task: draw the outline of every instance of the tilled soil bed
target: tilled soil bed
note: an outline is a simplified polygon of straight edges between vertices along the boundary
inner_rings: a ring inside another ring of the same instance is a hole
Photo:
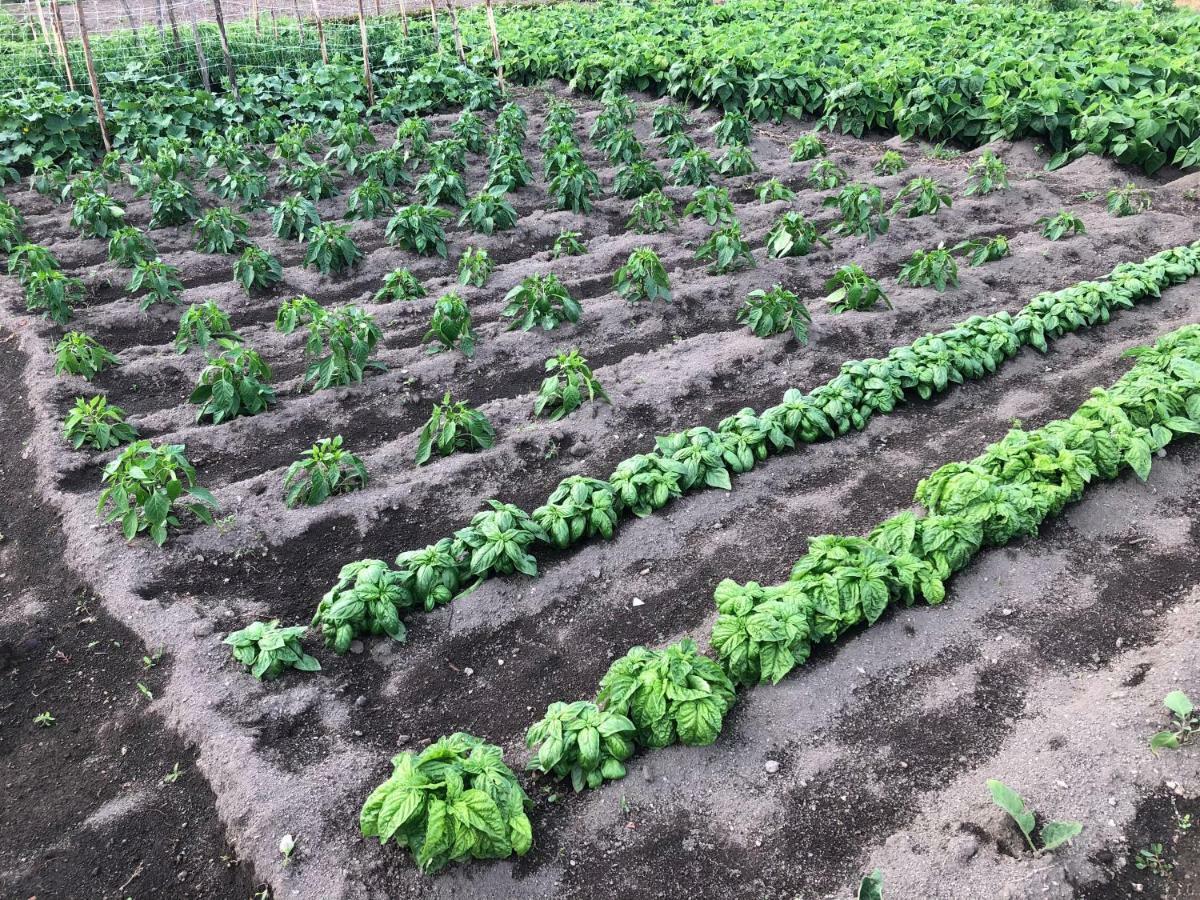
[[[555,211],[542,179],[514,194],[518,228],[487,237],[450,227],[451,261],[413,256],[384,241],[384,219],[352,225],[366,260],[339,278],[302,268],[302,248],[272,238],[266,212],[252,213],[252,239],[283,261],[284,283],[250,299],[230,279],[231,258],[196,253],[187,228],[149,232],[165,258],[182,270],[187,304],[213,297],[275,372],[276,407],[220,426],[197,425],[187,399],[204,360],[172,348],[180,310],[156,306],[140,314],[100,241],[77,239],[66,208],[26,191],[8,192],[27,218],[27,233],[88,284],[91,299],[73,322],[124,360],[93,383],[52,376],[54,327],[26,314],[18,285],[4,281],[0,317],[28,356],[5,355],[6,384],[29,395],[28,448],[40,500],[61,519],[62,558],[104,611],[164,658],[149,708],[195,751],[196,780],[178,786],[215,809],[237,854],[281,897],[845,897],[871,868],[883,869],[890,898],[1198,896],[1196,835],[1173,825],[1199,804],[1200,770],[1194,750],[1151,756],[1146,739],[1165,721],[1160,699],[1175,687],[1200,693],[1199,443],[1180,439],[1142,485],[1130,476],[1095,489],[1038,537],[983,554],[954,580],[945,606],[898,611],[817,656],[780,685],[748,691],[712,748],[675,747],[632,759],[627,779],[582,796],[533,779],[535,849],[522,860],[457,866],[434,878],[419,876],[407,854],[358,837],[357,810],[396,752],[463,730],[502,746],[515,769],[525,761],[523,734],[550,701],[589,698],[611,661],[632,646],[707,635],[719,579],[782,581],[812,534],[861,533],[910,502],[917,480],[944,462],[972,457],[1019,420],[1032,427],[1066,414],[1129,368],[1122,352],[1200,318],[1200,284],[1186,283],[1100,327],[1058,340],[1046,356],[1026,349],[993,376],[873,420],[865,431],[770,460],[722,491],[694,493],[646,519],[624,521],[613,540],[545,557],[540,579],[498,578],[434,613],[412,617],[407,645],[372,639],[345,658],[314,648],[323,671],[262,686],[232,662],[222,636],[258,618],[304,624],[344,563],[421,547],[460,528],[489,496],[533,510],[567,474],[606,477],[619,460],[652,447],[654,436],[774,404],[788,387],[813,388],[849,359],[873,357],[974,314],[1017,309],[1037,293],[1104,276],[1117,264],[1196,239],[1197,204],[1183,191],[1155,184],[1153,210],[1120,220],[1104,211],[1103,193],[1131,175],[1092,156],[1049,175],[1032,144],[993,146],[1008,164],[1011,190],[980,198],[960,196],[973,153],[936,160],[918,143],[827,135],[831,158],[855,180],[879,184],[890,197],[913,176],[928,175],[955,189],[955,204],[933,216],[894,219],[890,233],[870,244],[850,237],[801,259],[767,260],[761,244],[773,220],[789,207],[824,225],[834,221],[787,146],[807,125],[757,127],[754,176],[725,179],[758,265],[728,277],[711,275],[692,255],[710,229],[694,217],[664,235],[627,232],[628,202],[606,195],[587,216]],[[182,445],[224,510],[218,528],[189,525],[160,550],[101,525],[94,509],[105,455],[69,451],[58,425],[76,395],[100,391],[126,410],[145,438]],[[388,369],[351,388],[301,392],[304,336],[273,330],[278,302],[300,293],[369,310],[385,332],[378,357]],[[281,500],[283,471],[314,440],[336,433],[368,464],[369,488],[310,509],[287,510]],[[481,338],[476,358],[427,354],[420,342],[436,297],[455,286],[454,263],[468,245],[485,246],[498,265],[486,288],[462,288]],[[413,466],[418,430],[446,389],[481,408],[498,430],[494,449]],[[552,423],[530,418],[545,358],[568,347],[580,347],[613,400]],[[961,285],[944,293],[901,286],[895,276],[915,250],[1000,234],[1011,239],[1011,257],[960,273]],[[585,308],[581,322],[548,332],[507,332],[502,297],[526,275],[554,271]],[[1016,786],[1041,812],[1086,823],[1082,837],[1054,856],[1032,859],[986,794],[989,776]],[[812,342],[757,338],[733,320],[747,292],[779,282],[811,303]],[[672,278],[673,304],[629,307],[611,288],[612,272],[640,245],[656,249]],[[881,279],[895,309],[833,315],[819,301],[826,278],[849,261]],[[21,695],[4,712],[20,724],[2,746],[12,771],[32,760],[46,734],[27,724],[44,703]],[[402,304],[371,301],[384,273],[406,265],[429,287],[429,298]],[[1040,237],[1037,218],[1066,208],[1082,216],[1088,233],[1055,243]],[[524,91],[530,167],[541,173],[542,91]],[[1133,852],[1162,841],[1175,870],[1166,878],[1133,867]],[[799,194],[793,203],[758,204],[752,187],[775,175]],[[582,232],[588,254],[551,261],[549,248],[564,227]],[[636,133],[664,171],[670,166],[649,131],[651,100],[643,97]],[[870,171],[885,147],[900,150],[910,167],[894,178]],[[5,863],[24,895],[71,896]],[[690,135],[712,150],[712,113],[695,113]],[[585,141],[585,153],[608,190],[615,170]],[[146,227],[147,204],[124,195],[130,223]],[[127,874],[102,870],[98,892],[115,895]],[[484,160],[470,157],[469,190],[483,186]],[[342,215],[344,193],[319,205],[326,220]],[[595,118],[596,104],[580,100],[579,133]],[[298,842],[290,864],[277,851],[285,832]],[[446,136],[454,115],[432,116],[435,137]],[[196,896],[235,896],[238,888],[209,885]],[[82,813],[62,810],[61,828],[77,830]],[[86,773],[68,762],[59,777],[72,784]],[[5,845],[41,837],[7,831]],[[681,209],[691,190],[667,188]]]

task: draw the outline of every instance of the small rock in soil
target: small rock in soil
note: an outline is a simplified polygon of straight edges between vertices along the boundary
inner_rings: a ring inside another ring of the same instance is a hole
[[[780,763],[775,760],[767,760],[764,765],[764,769],[767,774],[774,774],[778,772],[780,768]]]
[[[364,652],[364,643],[360,640],[354,640],[350,643],[349,650],[352,654],[359,655]]]

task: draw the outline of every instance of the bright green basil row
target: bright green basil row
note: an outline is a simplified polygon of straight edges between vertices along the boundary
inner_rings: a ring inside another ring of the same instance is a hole
[[[1153,255],[1141,263],[1118,265],[1104,281],[1082,282],[1062,290],[1038,295],[1014,316],[1006,312],[973,317],[939,334],[931,334],[889,352],[886,357],[844,363],[840,374],[807,394],[790,388],[780,404],[758,413],[748,407],[722,421],[715,431],[703,426],[657,438],[657,449],[622,461],[605,481],[577,474],[564,479],[543,505],[531,512],[493,500],[464,528],[426,548],[399,554],[392,569],[382,560],[364,560],[345,565],[336,584],[319,603],[313,622],[336,652],[345,653],[355,636],[384,634],[403,641],[402,613],[415,609],[429,610],[469,591],[493,574],[538,574],[534,552],[545,545],[564,548],[596,535],[610,539],[623,514],[646,516],[686,492],[710,487],[731,488],[731,476],[746,472],[769,455],[864,428],[874,414],[891,412],[900,401],[915,395],[925,400],[955,384],[982,378],[1027,345],[1046,351],[1047,341],[1083,327],[1107,322],[1113,311],[1159,297],[1162,289],[1200,273],[1200,241]]]
[[[554,4],[503,16],[500,24],[506,76],[531,83],[558,77],[589,93],[613,85],[744,112],[757,120],[807,114],[827,126],[858,135],[874,129],[978,145],[994,139],[1032,137],[1053,148],[1052,167],[1086,152],[1101,152],[1153,172],[1169,161],[1184,166],[1200,165],[1200,72],[1193,63],[1200,51],[1200,17],[1188,12],[1160,16],[1146,4],[1093,3],[1066,10],[1042,3],[946,2],[939,0],[815,0],[800,5],[782,0],[665,0],[650,5],[611,1],[591,4]],[[469,32],[479,44],[481,25],[473,24]]]
[[[1162,338],[1153,347],[1130,351],[1137,364],[1108,390],[1096,390],[1073,415],[1032,431],[1014,429],[974,460],[942,466],[918,484],[915,497],[926,513],[903,512],[881,523],[866,537],[826,535],[809,539],[809,551],[794,565],[789,582],[771,587],[722,581],[714,594],[719,613],[710,635],[715,661],[688,639],[660,650],[635,647],[609,667],[594,701],[550,704],[545,717],[530,728],[526,742],[535,750],[528,768],[571,780],[576,791],[625,775],[624,761],[639,748],[712,744],[740,686],[777,681],[808,658],[814,644],[833,642],[853,627],[874,623],[890,605],[937,604],[945,600],[945,581],[987,546],[1001,546],[1020,536],[1036,534],[1040,525],[1080,498],[1089,482],[1114,479],[1127,467],[1145,479],[1154,453],[1180,434],[1200,434],[1200,326],[1189,325]],[[526,852],[532,841],[524,806],[528,801],[497,749],[460,734],[443,740],[418,757],[402,753],[393,776],[368,798],[361,816],[362,833],[410,847],[423,868],[469,855],[500,857]],[[486,801],[460,777],[445,777],[445,765],[457,766],[468,749],[490,776],[500,799]],[[470,793],[481,815],[472,816],[465,794]]]

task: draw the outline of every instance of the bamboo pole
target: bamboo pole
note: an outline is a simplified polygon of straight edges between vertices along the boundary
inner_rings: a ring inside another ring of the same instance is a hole
[[[64,67],[69,89],[72,91],[77,90],[68,54],[65,38],[65,31],[63,26],[60,7],[58,5],[58,0],[50,0],[51,17],[58,47]]]
[[[98,122],[106,153],[111,152],[112,147],[108,132],[104,108],[101,98],[97,76],[91,51],[84,8],[84,0],[75,0],[75,8],[77,21]]]
[[[217,24],[227,77],[233,94],[237,98],[238,92],[236,77],[228,42],[221,3],[221,0],[212,0]]]
[[[203,47],[195,17],[194,9],[189,6],[189,13],[191,29],[195,46],[203,86],[205,90],[211,93],[212,90],[207,59]]]
[[[465,63],[465,54],[459,23],[457,12],[457,6],[455,0],[446,0],[450,11],[452,23],[452,28],[456,51],[460,63]]]
[[[368,94],[368,105],[373,107],[375,103],[374,89],[369,57],[369,48],[367,31],[366,27],[363,0],[357,0],[358,18],[362,53],[363,71]]]
[[[485,0],[486,16],[490,33],[494,58],[496,66],[498,85],[501,91],[505,90],[505,84],[499,39],[491,0]]]
[[[317,28],[322,59],[323,63],[327,65],[329,60],[323,22],[321,14],[318,0],[311,0],[313,12]]]

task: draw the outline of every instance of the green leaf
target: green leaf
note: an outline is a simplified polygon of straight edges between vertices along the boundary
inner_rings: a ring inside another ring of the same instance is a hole
[[[1035,849],[1031,837],[1032,831],[1035,826],[1035,817],[1033,812],[1028,809],[1024,800],[1017,792],[996,779],[988,779],[987,785],[991,793],[993,802],[1011,816],[1025,837],[1031,848]]]
[[[1163,705],[1181,720],[1187,721],[1194,711],[1194,706],[1188,697],[1182,691],[1176,690],[1171,692],[1164,698]]]
[[[880,869],[876,869],[870,874],[862,877],[857,894],[857,900],[883,900],[883,875]]]
[[[1040,831],[1041,851],[1050,851],[1079,835],[1083,828],[1082,823],[1069,821],[1052,821],[1045,824]]]

